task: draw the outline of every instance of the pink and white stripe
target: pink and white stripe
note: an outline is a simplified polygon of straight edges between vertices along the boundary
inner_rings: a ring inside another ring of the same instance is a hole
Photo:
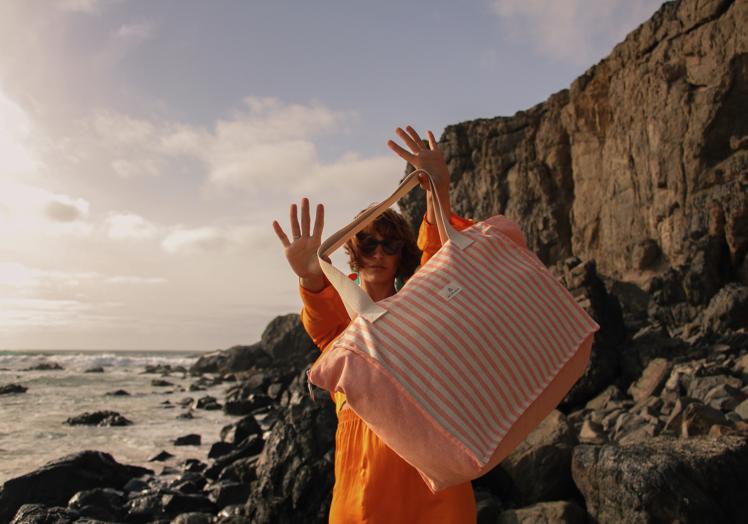
[[[430,417],[465,448],[480,466],[487,464],[500,442],[525,410],[537,399],[590,335],[600,328],[534,255],[494,227],[490,218],[462,232],[474,241],[463,250],[449,242],[411,278],[399,293],[378,303],[388,312],[372,324],[358,316],[334,345],[376,361]],[[438,293],[453,282],[462,289],[449,300]]]

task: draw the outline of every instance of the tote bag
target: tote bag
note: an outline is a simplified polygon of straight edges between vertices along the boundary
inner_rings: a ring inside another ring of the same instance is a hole
[[[458,233],[445,218],[436,190],[435,215],[442,237],[447,239],[438,252],[407,281],[397,294],[375,303],[364,291],[330,263],[328,256],[418,184],[418,170],[408,175],[388,199],[371,207],[322,243],[317,253],[324,273],[340,295],[353,321],[326,349],[309,371],[309,382],[329,391],[340,391],[346,394],[348,406],[396,453],[417,470],[433,492],[479,477],[498,464],[552,411],[587,368],[594,333],[599,327],[531,251],[511,239],[521,235],[517,225],[502,215],[494,216]]]

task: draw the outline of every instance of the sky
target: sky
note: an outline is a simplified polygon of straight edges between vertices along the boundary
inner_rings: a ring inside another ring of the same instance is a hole
[[[297,285],[270,225],[275,218],[288,227],[288,205],[305,197],[326,204],[326,235],[345,225],[358,210],[389,195],[403,175],[405,164],[385,147],[396,127],[408,125],[440,135],[445,126],[472,119],[508,116],[535,105],[572,82],[659,8],[662,0],[580,0],[358,1],[36,0],[0,1],[0,350],[43,349],[122,350],[211,350],[257,341],[267,323],[277,315],[300,311]],[[344,259],[339,253],[333,259],[343,269]]]

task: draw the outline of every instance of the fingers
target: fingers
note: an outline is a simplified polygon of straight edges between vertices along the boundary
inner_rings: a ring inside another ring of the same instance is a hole
[[[412,136],[402,129],[398,127],[396,130],[397,135],[406,143],[413,153],[417,153],[419,151],[423,148],[422,144],[419,144]]]
[[[423,146],[423,141],[420,136],[417,132],[412,126],[409,125],[405,127],[407,131],[416,144],[418,144],[419,149],[425,149],[424,144]]]
[[[274,220],[272,224],[274,229],[275,233],[281,242],[284,247],[287,247],[291,244],[287,236],[278,222]]]
[[[310,217],[309,202],[308,198],[303,198],[301,202],[301,235],[304,237],[308,237],[310,232]]]
[[[415,159],[415,155],[412,154],[390,139],[387,144],[390,149],[404,160],[412,164]]]
[[[300,238],[301,234],[300,227],[298,220],[297,213],[297,205],[295,204],[291,204],[290,211],[290,217],[291,229],[292,235],[294,239]]]
[[[432,151],[437,150],[438,150],[438,145],[436,140],[432,132],[430,130],[428,131],[427,131],[429,146]]]
[[[313,232],[313,237],[316,239],[321,239],[321,237],[324,225],[324,208],[323,204],[318,204],[316,208],[314,229]]]

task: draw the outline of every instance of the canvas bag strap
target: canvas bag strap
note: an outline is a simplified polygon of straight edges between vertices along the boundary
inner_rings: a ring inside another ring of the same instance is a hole
[[[385,309],[378,305],[354,282],[346,275],[331,264],[329,256],[357,233],[365,228],[403,196],[419,185],[418,174],[422,173],[426,175],[432,188],[432,194],[436,200],[435,213],[437,225],[448,241],[463,249],[472,243],[471,239],[453,228],[448,218],[444,216],[444,211],[434,184],[433,177],[427,171],[420,169],[408,174],[391,196],[379,203],[371,206],[364,211],[349,224],[345,226],[330,236],[320,245],[317,254],[321,268],[329,281],[338,292],[351,319],[361,316],[368,321],[373,322],[386,313]]]

